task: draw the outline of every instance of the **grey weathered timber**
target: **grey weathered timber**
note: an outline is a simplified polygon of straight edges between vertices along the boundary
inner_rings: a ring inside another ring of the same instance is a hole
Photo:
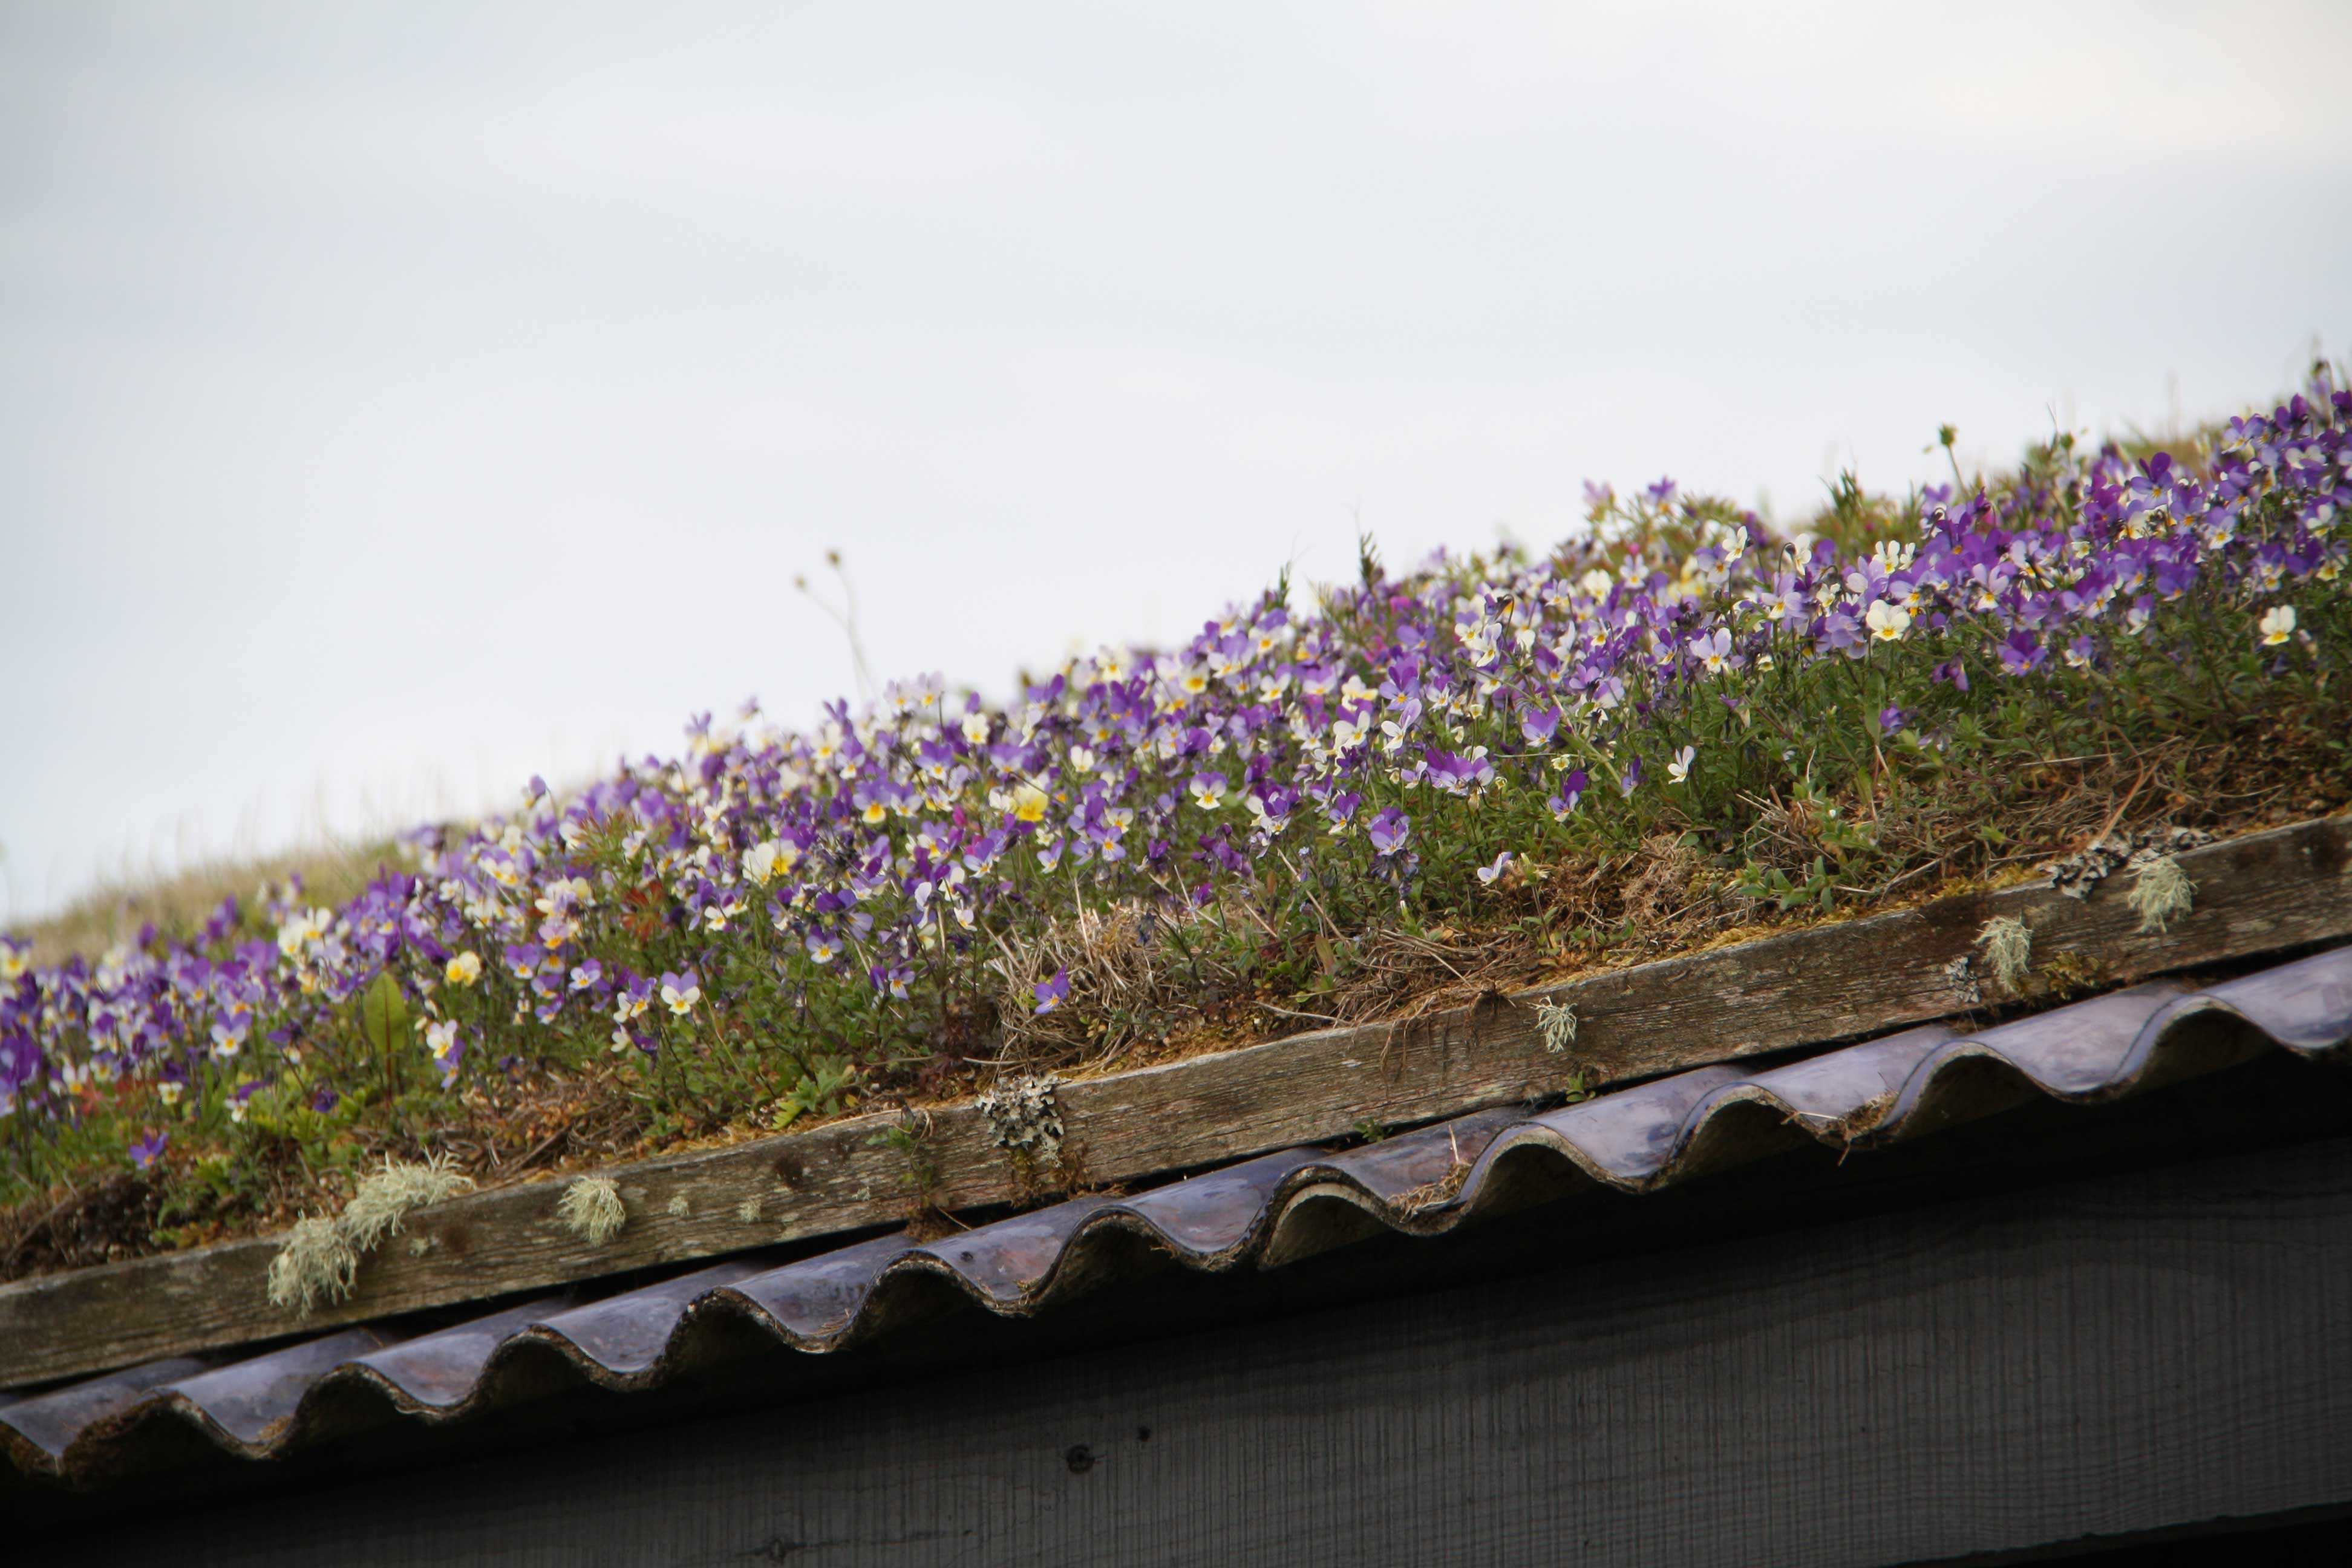
[[[77,1563],[172,1562],[209,1568],[334,1562],[381,1568],[431,1564],[856,1564],[1104,1563],[1108,1568],[1392,1563],[1468,1567],[1902,1564],[2352,1503],[2352,1143],[2338,1140],[2025,1189],[1579,1267],[1567,1225],[1550,1272],[996,1369],[982,1359],[944,1378],[478,1459],[446,1470],[372,1476],[229,1507],[173,1506],[151,1531],[79,1524],[58,1542]]]
[[[2082,989],[2352,936],[2352,818],[2331,818],[2217,844],[2180,857],[2197,888],[2196,909],[2165,932],[2141,933],[2118,876],[2085,901],[2064,898],[2042,884],[1960,898],[1575,979],[1428,1016],[1407,1026],[1344,1027],[1067,1084],[1058,1094],[1072,1157],[1062,1177],[1085,1184],[1129,1181],[1344,1135],[1362,1121],[1413,1122],[1556,1092],[1575,1077],[1594,1089],[1721,1061],[1847,1039],[1995,1004],[2046,999],[2056,984]],[[353,1296],[302,1320],[268,1305],[263,1282],[276,1243],[266,1237],[0,1287],[0,1388],[199,1350],[899,1221],[913,1202],[904,1154],[877,1141],[894,1118],[865,1115],[800,1133],[613,1168],[629,1218],[617,1237],[593,1247],[557,1221],[560,1181],[504,1186],[424,1210],[362,1267]],[[930,1199],[951,1210],[1020,1200],[1036,1179],[994,1149],[982,1117],[968,1104],[933,1111],[925,1136],[927,1157],[943,1178]],[[2007,992],[1968,963],[1984,921],[1999,914],[2021,920],[2032,931],[2036,971],[2022,994]],[[1572,1049],[1547,1052],[1536,1023],[1538,1002],[1572,1005],[1580,1025]]]

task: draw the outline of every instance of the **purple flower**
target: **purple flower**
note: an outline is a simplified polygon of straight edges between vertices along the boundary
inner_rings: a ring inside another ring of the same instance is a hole
[[[1066,967],[1058,970],[1050,980],[1034,984],[1032,988],[1036,1002],[1035,1014],[1042,1015],[1052,1012],[1067,997],[1069,990],[1068,972]]]
[[[1581,796],[1589,783],[1588,773],[1581,767],[1569,770],[1557,792],[1547,800],[1546,805],[1557,820],[1563,821],[1576,810]]]
[[[1476,873],[1478,880],[1484,885],[1492,886],[1503,874],[1514,858],[1513,852],[1505,849],[1489,865],[1478,868]]]
[[[2047,648],[2029,632],[2020,630],[2011,633],[2000,646],[1999,654],[2004,672],[2011,676],[2023,676],[2038,668],[2047,657]]]
[[[129,1153],[134,1166],[142,1172],[148,1169],[160,1155],[168,1142],[168,1133],[157,1129],[130,1145]]]
[[[1883,733],[1893,734],[1902,730],[1906,722],[1907,713],[1898,705],[1888,705],[1878,714],[1878,727]]]
[[[1450,795],[1463,795],[1492,782],[1495,773],[1486,759],[1486,749],[1482,745],[1465,754],[1432,750],[1425,756],[1426,774],[1428,780]]]
[[[1410,817],[1396,807],[1389,807],[1376,815],[1366,826],[1373,848],[1381,856],[1393,856],[1403,848],[1409,838],[1412,826]]]

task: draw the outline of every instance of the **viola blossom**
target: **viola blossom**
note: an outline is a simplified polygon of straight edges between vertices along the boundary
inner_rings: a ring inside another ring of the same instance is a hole
[[[142,1172],[150,1168],[160,1156],[169,1141],[168,1132],[157,1129],[130,1144],[129,1156],[135,1168]]]
[[[2258,627],[2263,646],[2275,647],[2288,642],[2295,633],[2297,622],[2296,610],[2292,605],[2281,605],[2267,610],[2261,618]]]
[[[1377,853],[1383,857],[1393,857],[1403,849],[1411,835],[1412,819],[1396,807],[1389,807],[1376,815],[1368,824],[1367,830],[1370,842]]]
[[[442,1071],[442,1087],[446,1089],[453,1085],[457,1076],[464,1054],[464,1044],[457,1024],[450,1019],[427,1024],[425,1033],[427,1046],[433,1059]]]
[[[1484,885],[1492,886],[1502,877],[1515,857],[1512,851],[1505,850],[1498,854],[1490,864],[1476,868],[1476,879]]]
[[[1686,782],[1697,752],[1694,746],[1685,745],[1678,750],[1668,765],[1668,784],[1679,785]]]
[[[646,977],[628,975],[625,977],[616,996],[613,1016],[615,1023],[625,1025],[643,1016],[649,1007],[656,984]]]
[[[687,1018],[702,998],[698,973],[689,967],[682,973],[664,973],[659,978],[659,993],[661,1000],[674,1017]]]
[[[1878,727],[1881,732],[1890,735],[1898,733],[1907,722],[1907,714],[1902,707],[1895,705],[1888,705],[1881,710],[1877,717]]]
[[[2012,676],[2022,676],[2036,670],[2047,658],[2047,651],[2039,639],[2021,630],[2010,634],[1999,647],[1999,658],[2004,672]]]
[[[1709,674],[1722,674],[1727,669],[1738,669],[1743,662],[1733,654],[1731,634],[1727,628],[1718,627],[1710,634],[1692,639],[1690,648],[1693,657],[1704,665]]]
[[[482,963],[478,953],[469,950],[457,952],[448,959],[444,970],[444,978],[450,986],[462,989],[469,987],[479,980],[482,971]]]
[[[1205,810],[1214,811],[1223,805],[1227,784],[1226,777],[1221,773],[1210,772],[1195,775],[1190,782],[1190,788],[1196,805]]]
[[[1880,600],[1871,604],[1864,616],[1864,623],[1875,640],[1889,642],[1901,640],[1912,625],[1913,616],[1910,611],[1891,601]]]
[[[1033,985],[1032,989],[1035,1001],[1035,1014],[1040,1016],[1052,1012],[1066,999],[1070,989],[1068,972],[1066,967],[1058,970],[1051,979]]]
[[[1546,805],[1556,821],[1566,822],[1574,813],[1589,783],[1587,771],[1580,767],[1571,769],[1565,774],[1558,790],[1547,799]]]
[[[1496,774],[1487,760],[1487,748],[1478,745],[1464,755],[1443,751],[1432,751],[1425,755],[1425,775],[1429,781],[1449,795],[1462,795],[1493,783]]]

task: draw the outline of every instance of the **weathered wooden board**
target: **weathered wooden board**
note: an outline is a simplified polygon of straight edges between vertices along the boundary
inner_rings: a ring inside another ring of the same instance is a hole
[[[27,1559],[245,1568],[332,1562],[375,1568],[644,1563],[698,1568],[767,1563],[911,1567],[1080,1562],[1125,1568],[1223,1568],[1223,1564],[1790,1568],[2010,1559],[2071,1542],[2352,1505],[2352,1149],[2335,1140],[1943,1203],[1585,1265],[1576,1215],[1522,1215],[1563,1267],[1258,1321],[1231,1321],[1005,1367],[1029,1324],[980,1321],[943,1373],[900,1384],[474,1455],[429,1471],[348,1468],[271,1496],[149,1507],[132,1484],[117,1516],[30,1538]],[[2196,1562],[2342,1562],[2346,1536],[2291,1557],[2276,1537],[2215,1542]]]
[[[2210,846],[2180,858],[2198,888],[2196,910],[2162,934],[2140,934],[2118,876],[2084,901],[2039,885],[1971,896],[1602,973],[1428,1016],[1408,1028],[1346,1027],[1066,1085],[1058,1097],[1076,1180],[1118,1183],[1343,1135],[1361,1123],[1417,1121],[1557,1091],[1575,1074],[1594,1089],[1743,1057],[1847,1039],[2013,999],[1963,965],[1986,919],[2011,915],[2033,931],[2035,961],[2080,985],[2120,984],[2160,973],[2352,936],[2352,818],[2330,818]],[[499,1187],[424,1210],[362,1266],[354,1295],[302,1320],[267,1304],[264,1279],[277,1244],[262,1237],[0,1287],[0,1387],[16,1386],[164,1356],[899,1221],[914,1200],[906,1153],[877,1141],[896,1119],[872,1115],[713,1152],[643,1162],[612,1169],[629,1216],[621,1233],[599,1247],[571,1234],[555,1216],[562,1182]],[[1014,1169],[970,1105],[934,1111],[923,1147],[940,1177],[933,1200],[952,1210],[1028,1196],[1036,1173]],[[1574,1047],[1555,1055],[1542,1046],[1535,1007],[1543,1000],[1573,1006],[1580,1021]]]

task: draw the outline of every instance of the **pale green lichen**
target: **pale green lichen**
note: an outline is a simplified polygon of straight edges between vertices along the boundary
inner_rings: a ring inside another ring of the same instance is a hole
[[[673,1217],[684,1217],[688,1215],[692,1210],[689,1202],[684,1194],[680,1193],[673,1195],[666,1206],[665,1213]]]
[[[2012,990],[2019,989],[2030,970],[2032,952],[2032,934],[2021,920],[2007,915],[1989,919],[1981,928],[1976,944],[1985,950],[1986,961],[1995,978]]]
[[[2173,856],[2163,855],[2140,863],[2126,898],[2129,907],[2141,917],[2138,931],[2143,934],[2167,931],[2169,922],[2189,914],[2193,907],[2194,884]]]
[[[1538,1026],[1547,1051],[1552,1054],[1562,1054],[1576,1039],[1579,1020],[1573,1005],[1546,1000],[1537,1004]]]
[[[582,1176],[569,1184],[557,1205],[558,1216],[566,1227],[593,1246],[602,1247],[622,1229],[627,1214],[615,1184],[609,1177]]]
[[[351,1295],[361,1259],[400,1228],[403,1218],[410,1212],[472,1189],[475,1184],[436,1157],[421,1163],[387,1163],[364,1179],[339,1215],[305,1217],[289,1230],[272,1260],[267,1278],[267,1296],[271,1305],[308,1317],[321,1300],[340,1300]],[[410,1247],[419,1257],[427,1247],[420,1237]]]
[[[377,1247],[384,1238],[400,1231],[402,1220],[408,1213],[472,1190],[475,1184],[437,1156],[424,1163],[395,1163],[388,1160],[381,1169],[364,1178],[336,1223],[356,1251],[363,1255]]]
[[[271,1305],[308,1317],[320,1300],[340,1300],[351,1294],[360,1257],[335,1220],[313,1215],[298,1221],[286,1236],[270,1264],[267,1279],[267,1296]]]
[[[761,1198],[754,1196],[743,1200],[736,1206],[735,1215],[740,1223],[749,1225],[758,1222],[761,1215],[762,1203]]]

